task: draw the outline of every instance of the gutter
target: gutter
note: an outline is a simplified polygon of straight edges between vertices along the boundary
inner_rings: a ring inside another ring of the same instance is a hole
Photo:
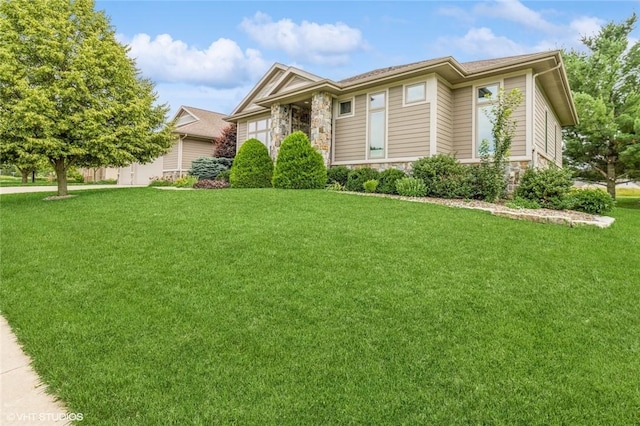
[[[533,132],[532,138],[533,136],[532,145],[533,146],[532,153],[532,158],[533,168],[537,168],[538,163],[537,158],[537,149],[535,141],[535,110],[536,82],[536,78],[539,76],[558,69],[562,66],[562,62],[559,62],[556,66],[550,69],[534,74],[532,78],[532,93],[534,98],[533,101],[533,107],[530,112],[531,118],[531,124]]]

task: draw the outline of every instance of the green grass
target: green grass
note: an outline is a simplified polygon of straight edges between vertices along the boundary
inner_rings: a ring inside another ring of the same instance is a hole
[[[84,413],[82,424],[499,424],[638,424],[640,420],[640,213],[637,199],[620,200],[615,211],[616,222],[610,229],[576,228],[516,221],[477,211],[322,191],[232,190],[208,191],[162,191],[151,188],[87,191],[76,198],[43,202],[44,193],[2,196],[0,307],[45,381],[72,411]]]

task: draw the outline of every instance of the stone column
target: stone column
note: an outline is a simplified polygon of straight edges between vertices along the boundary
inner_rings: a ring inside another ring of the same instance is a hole
[[[311,145],[315,147],[322,155],[324,160],[325,166],[329,167],[331,160],[332,126],[332,97],[329,93],[323,92],[316,92],[312,94],[311,109],[311,116],[310,137]]]
[[[271,140],[270,155],[275,160],[277,156],[280,145],[283,139],[290,133],[291,125],[291,109],[290,105],[283,105],[276,103],[271,106]]]

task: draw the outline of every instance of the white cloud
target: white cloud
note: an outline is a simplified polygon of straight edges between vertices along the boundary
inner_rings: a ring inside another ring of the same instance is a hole
[[[558,27],[545,19],[542,14],[527,7],[517,0],[498,0],[491,3],[480,3],[475,9],[476,16],[488,15],[494,17],[506,19],[534,29],[549,33],[557,31]]]
[[[169,103],[172,117],[181,105],[186,105],[222,113],[229,114],[240,102],[252,88],[252,84],[245,85],[227,89],[219,89],[206,86],[183,83],[161,83],[156,85],[160,103]]]
[[[577,40],[579,40],[585,36],[589,37],[597,34],[605,23],[605,21],[599,18],[595,17],[590,17],[586,16],[572,20],[569,25],[569,29],[575,34]]]
[[[122,36],[118,36],[119,40],[130,47],[129,55],[136,60],[137,65],[142,71],[143,75],[157,82],[181,82],[206,85],[213,85],[224,88],[236,87],[257,78],[268,68],[268,64],[263,60],[259,51],[252,49],[242,50],[235,41],[221,38],[211,43],[207,49],[198,49],[179,40],[175,40],[168,34],[161,34],[152,39],[149,35],[141,33],[128,40]]]
[[[274,22],[270,16],[258,11],[252,18],[244,18],[240,26],[251,38],[265,48],[285,51],[292,58],[313,63],[335,65],[347,63],[349,59],[349,54],[363,49],[367,47],[360,30],[350,27],[341,21],[334,24],[319,24],[314,22],[304,21],[299,24],[289,19],[284,19]]]
[[[441,7],[436,10],[439,15],[450,17],[455,19],[458,21],[465,23],[471,23],[475,21],[474,15],[468,11],[457,6],[449,6],[445,7]]]
[[[449,52],[453,49],[457,49],[476,59],[493,58],[497,57],[517,55],[527,53],[532,50],[513,41],[506,37],[495,35],[491,29],[486,27],[472,28],[462,37],[442,37],[437,40],[437,45],[448,48]]]

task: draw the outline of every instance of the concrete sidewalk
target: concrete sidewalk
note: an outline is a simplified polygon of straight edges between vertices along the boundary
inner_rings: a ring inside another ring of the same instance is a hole
[[[23,352],[5,318],[0,315],[0,425],[63,425],[70,424],[68,415],[62,403],[56,402],[52,396],[46,394],[39,378],[30,365],[30,359]]]
[[[0,187],[0,195],[9,194],[21,193],[40,192],[57,192],[57,186],[17,186],[13,187]],[[69,193],[79,190],[96,189],[119,188],[124,188],[145,187],[148,185],[124,185],[108,184],[106,185],[69,185],[68,188]]]

